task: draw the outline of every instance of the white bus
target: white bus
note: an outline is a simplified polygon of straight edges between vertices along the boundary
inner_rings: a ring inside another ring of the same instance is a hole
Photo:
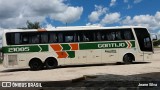
[[[25,67],[29,67],[34,70],[38,70],[43,68],[44,67],[49,69],[54,68],[60,65],[91,64],[98,64],[103,63],[118,62],[131,63],[135,61],[139,61],[150,60],[152,56],[153,51],[153,47],[149,32],[148,32],[146,28],[138,26],[133,26],[111,27],[88,26],[87,26],[82,26],[84,27],[58,27],[51,30],[40,29],[36,30],[37,29],[31,30],[22,30],[18,29],[12,30],[4,30],[3,37],[3,50],[4,58],[3,63],[4,67],[16,68]]]

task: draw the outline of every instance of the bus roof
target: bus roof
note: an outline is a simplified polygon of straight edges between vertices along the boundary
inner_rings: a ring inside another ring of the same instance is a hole
[[[21,32],[36,31],[61,31],[70,30],[68,31],[77,30],[90,30],[105,29],[120,29],[125,28],[123,29],[128,28],[145,28],[147,27],[139,26],[121,26],[109,27],[95,26],[69,26],[65,27],[56,27],[49,29],[5,29],[2,31],[7,32]]]

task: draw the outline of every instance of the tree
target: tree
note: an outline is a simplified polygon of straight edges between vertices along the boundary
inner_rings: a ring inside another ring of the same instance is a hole
[[[39,22],[35,22],[33,23],[29,21],[26,22],[27,26],[27,29],[37,29],[41,28]]]
[[[20,29],[37,29],[41,28],[39,22],[33,22],[35,23],[28,21],[26,23],[27,27],[17,28]]]
[[[160,45],[160,40],[156,40],[158,41],[153,41],[153,45],[156,46]]]

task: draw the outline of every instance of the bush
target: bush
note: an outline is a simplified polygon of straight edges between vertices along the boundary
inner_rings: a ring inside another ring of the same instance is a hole
[[[153,41],[153,45],[156,46],[160,45],[160,40],[156,40],[158,41]]]

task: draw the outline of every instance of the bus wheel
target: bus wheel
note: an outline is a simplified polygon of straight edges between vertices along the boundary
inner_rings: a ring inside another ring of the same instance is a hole
[[[123,62],[126,64],[131,64],[134,60],[134,55],[132,54],[125,54],[123,58]]]
[[[47,69],[53,69],[57,67],[58,65],[58,63],[56,59],[52,57],[50,57],[45,60],[45,65]]]
[[[31,61],[29,63],[30,69],[33,70],[41,70],[43,68],[43,64],[41,60],[37,58],[35,58],[31,59]]]

